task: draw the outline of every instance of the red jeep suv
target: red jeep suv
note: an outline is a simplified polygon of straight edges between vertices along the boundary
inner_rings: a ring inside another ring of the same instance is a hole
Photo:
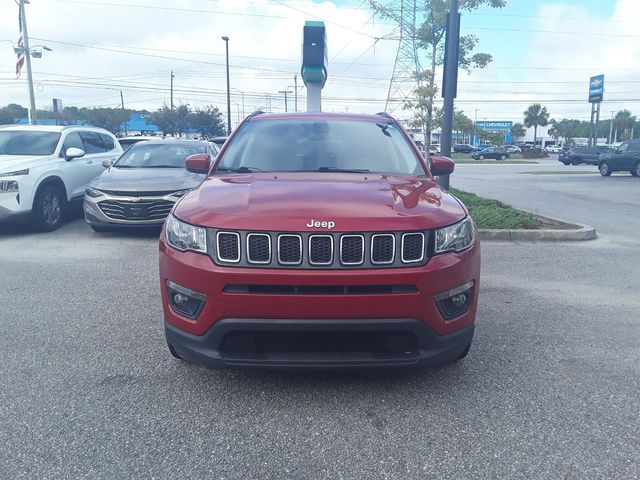
[[[433,175],[452,173],[453,161],[443,157],[433,157],[429,166],[402,127],[387,114],[359,115],[319,113],[264,114],[256,111],[239,126],[211,166],[207,155],[194,155],[186,160],[189,171],[208,173],[203,183],[180,200],[165,223],[160,241],[159,266],[167,343],[173,356],[210,367],[342,367],[434,365],[455,361],[466,356],[472,341],[479,285],[480,249],[476,228],[463,204],[435,182]]]

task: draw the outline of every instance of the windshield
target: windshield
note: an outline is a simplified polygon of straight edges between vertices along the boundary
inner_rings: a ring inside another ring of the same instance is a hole
[[[193,154],[206,153],[206,148],[204,145],[188,144],[164,144],[141,142],[130,146],[114,165],[117,168],[185,168],[185,159]]]
[[[0,132],[0,155],[52,155],[55,151],[57,145],[61,135],[60,133],[52,132],[22,131],[6,130]]]
[[[425,175],[424,170],[417,156],[402,132],[394,124],[344,120],[297,120],[258,121],[245,123],[232,141],[216,169],[217,173],[258,171],[263,172],[338,172],[359,173],[364,172],[412,175]]]

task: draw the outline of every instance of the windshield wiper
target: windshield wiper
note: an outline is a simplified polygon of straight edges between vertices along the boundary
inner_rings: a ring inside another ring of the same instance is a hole
[[[350,173],[366,173],[371,171],[368,169],[349,169],[334,167],[325,166],[321,166],[315,171],[320,172],[327,172]]]
[[[243,166],[240,167],[235,168],[223,167],[219,167],[215,170],[217,171],[223,171],[237,173],[247,173],[260,172],[264,173],[265,171],[255,167]]]

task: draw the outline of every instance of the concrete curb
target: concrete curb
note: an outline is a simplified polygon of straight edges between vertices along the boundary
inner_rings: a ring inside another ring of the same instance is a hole
[[[540,229],[536,230],[518,229],[514,230],[506,229],[480,229],[480,239],[484,241],[528,241],[532,242],[539,241],[586,241],[595,239],[597,235],[595,228],[588,225],[566,222],[548,217],[546,217],[530,212],[540,218],[567,224],[568,227],[575,227],[567,229]]]

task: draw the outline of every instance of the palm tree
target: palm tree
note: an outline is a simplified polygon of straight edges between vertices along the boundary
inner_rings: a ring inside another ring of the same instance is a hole
[[[614,119],[614,125],[616,129],[621,132],[623,139],[626,138],[627,131],[629,131],[633,128],[636,121],[636,117],[632,115],[629,110],[624,110],[617,112],[617,113]]]
[[[546,108],[541,106],[541,105],[537,103],[531,105],[525,110],[524,115],[524,125],[529,128],[534,126],[534,145],[536,144],[537,138],[537,130],[538,126],[546,126],[549,121],[549,113]]]
[[[521,123],[517,123],[513,124],[510,130],[511,136],[512,134],[513,139],[517,139],[525,136],[526,132],[525,128],[524,127]]]

